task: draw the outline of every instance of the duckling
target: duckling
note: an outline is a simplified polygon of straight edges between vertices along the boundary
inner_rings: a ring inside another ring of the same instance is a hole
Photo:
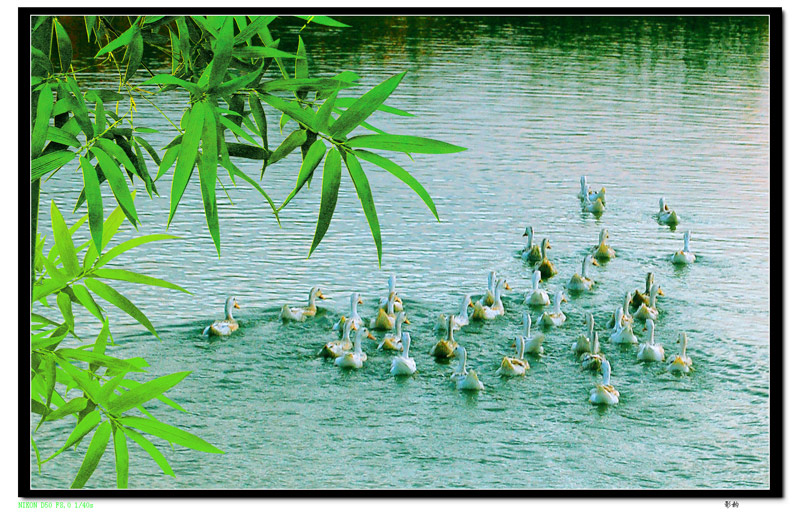
[[[585,370],[599,371],[601,368],[602,362],[606,360],[605,356],[600,352],[599,337],[598,333],[595,331],[592,347],[592,352],[584,354],[581,363],[582,368]]]
[[[659,224],[665,224],[674,227],[681,221],[676,211],[670,209],[667,205],[663,196],[659,200],[659,211],[657,219]]]
[[[543,239],[540,247],[540,251],[542,258],[537,267],[537,270],[539,270],[542,279],[548,279],[558,273],[555,267],[552,263],[547,257],[546,253],[546,249],[551,246],[548,239]]]
[[[650,299],[650,306],[644,303],[642,303],[633,315],[634,318],[642,320],[646,320],[649,319],[655,321],[658,317],[658,310],[656,309],[656,305],[658,293],[652,293]]]
[[[395,333],[387,333],[377,348],[385,350],[393,350],[398,351],[403,349],[402,340],[402,326],[405,319],[405,312],[399,312],[396,317],[395,328]]]
[[[678,251],[673,254],[671,258],[672,263],[679,265],[684,265],[694,263],[696,259],[695,255],[689,250],[690,231],[686,231],[684,234],[684,246],[683,250]]]
[[[582,292],[591,290],[592,286],[596,282],[587,276],[587,268],[589,264],[597,266],[598,264],[596,260],[592,254],[588,254],[583,261],[580,274],[577,273],[573,275],[567,285],[567,289],[573,292]]]
[[[649,339],[645,344],[641,345],[637,355],[637,360],[648,362],[660,362],[664,360],[664,350],[662,344],[656,344],[654,340],[654,324],[652,319],[646,319],[646,329],[649,333]]]
[[[644,294],[637,289],[633,292],[630,305],[635,312],[640,306],[643,303],[650,305],[650,296],[653,288],[654,276],[654,272],[648,272],[646,276],[646,284]],[[656,289],[657,294],[663,296],[664,294],[663,290],[660,287]]]
[[[496,373],[498,375],[511,377],[524,375],[530,367],[529,363],[524,359],[525,347],[525,339],[521,336],[517,336],[516,344],[518,347],[517,357],[510,357],[506,356],[502,359],[501,364]]]
[[[550,299],[548,293],[544,288],[540,288],[539,285],[541,281],[541,272],[537,270],[533,272],[532,281],[533,287],[532,291],[527,294],[524,300],[524,304],[532,306],[545,306],[550,304]]]
[[[350,305],[350,314],[349,318],[354,318],[354,326],[356,329],[362,327],[364,323],[359,314],[357,309],[359,304],[364,304],[360,294],[356,292],[351,294]],[[340,320],[334,325],[333,330],[338,332],[341,336],[348,316],[341,316]]]
[[[345,319],[345,324],[342,330],[341,339],[337,341],[327,342],[322,348],[318,355],[323,357],[336,358],[344,355],[348,351],[352,350],[353,346],[352,342],[350,340],[350,335],[351,331],[356,330],[354,318]]]
[[[399,296],[395,291],[396,282],[396,278],[395,274],[391,274],[388,281],[389,289],[389,295],[385,298],[380,300],[379,306],[379,310],[383,310],[388,313],[389,296],[394,295],[394,311],[396,312],[403,311],[404,309],[402,300]]]
[[[594,329],[594,319],[592,313],[586,313],[586,318],[585,322],[587,326],[587,331],[586,335],[580,334],[576,342],[573,343],[572,350],[576,356],[580,357],[584,354],[591,353]]]
[[[614,249],[607,244],[609,237],[608,229],[604,228],[600,232],[598,245],[594,246],[592,249],[594,256],[598,261],[608,261],[616,256]]]
[[[203,332],[203,336],[227,336],[231,334],[239,328],[239,325],[232,315],[233,308],[240,309],[236,297],[227,297],[224,309],[225,313],[225,318],[222,320],[213,322],[213,323],[205,328]]]
[[[505,311],[504,306],[502,302],[501,295],[503,289],[511,290],[510,287],[505,279],[499,279],[494,290],[494,303],[491,307],[485,306],[479,301],[474,305],[473,314],[472,318],[475,320],[490,320],[500,316],[504,315]]]
[[[566,302],[566,299],[563,295],[563,291],[559,290],[555,293],[554,308],[553,312],[544,312],[537,321],[537,325],[543,325],[551,327],[557,327],[561,325],[565,322],[566,318],[565,314],[561,311],[560,306],[562,301]]]
[[[540,332],[531,335],[531,315],[527,312],[523,312],[523,332],[522,336],[518,336],[511,346],[517,351],[519,347],[519,337],[524,341],[524,352],[537,356],[541,356],[543,353],[543,342],[545,338],[544,334]]]
[[[462,327],[469,324],[469,320],[468,307],[475,307],[469,295],[465,294],[462,299],[461,305],[459,313],[455,317],[455,329],[458,330]],[[436,323],[436,331],[442,331],[447,329],[448,317],[443,314],[440,314]]]
[[[355,369],[362,368],[363,364],[367,359],[367,355],[362,351],[361,340],[362,336],[365,336],[370,339],[375,339],[364,326],[357,330],[354,345],[355,347],[353,352],[348,352],[338,357],[334,360],[334,364],[340,367]]]
[[[393,357],[390,370],[390,374],[394,376],[404,376],[413,375],[417,370],[415,361],[409,354],[411,340],[409,332],[403,332],[401,342],[403,349],[402,355]]]
[[[455,316],[451,314],[448,320],[448,334],[446,339],[442,339],[433,346],[430,351],[430,355],[431,355],[437,358],[452,358],[455,354],[455,350],[458,345],[454,339],[455,321]]]
[[[288,305],[284,305],[281,310],[281,319],[288,321],[305,321],[307,318],[315,316],[317,312],[316,299],[326,300],[327,298],[323,294],[318,286],[314,286],[309,293],[308,303],[306,307],[289,307]]]
[[[632,322],[623,324],[622,320],[624,313],[622,307],[618,307],[615,313],[615,325],[613,330],[609,337],[610,341],[615,344],[624,345],[637,344],[638,340],[632,329]]]
[[[396,316],[394,309],[396,302],[393,300],[388,300],[388,310],[379,309],[377,317],[371,320],[370,325],[370,329],[386,330],[390,330],[394,328],[396,321]],[[394,291],[389,295],[389,299],[394,299]],[[403,322],[410,323],[407,317],[404,317]]]
[[[468,372],[466,370],[466,362],[467,358],[466,353],[466,349],[462,346],[458,346],[454,349],[460,360],[459,367],[451,376],[450,379],[455,383],[456,389],[466,391],[480,391],[485,389],[483,384],[479,379],[477,374],[474,369],[473,369]]]
[[[692,370],[692,358],[686,355],[686,351],[688,342],[686,332],[681,332],[677,341],[681,346],[681,352],[670,357],[667,362],[668,364],[667,370],[671,372],[688,373]]]
[[[595,405],[616,405],[619,401],[619,392],[610,384],[610,375],[611,371],[610,364],[607,360],[603,360],[601,364],[602,378],[602,384],[598,384],[590,393],[590,402]]]

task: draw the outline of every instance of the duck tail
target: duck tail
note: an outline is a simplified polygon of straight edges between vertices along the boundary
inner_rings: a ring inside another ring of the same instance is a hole
[[[206,327],[205,328],[202,334],[204,336],[209,336],[210,334],[211,325],[210,325]]]

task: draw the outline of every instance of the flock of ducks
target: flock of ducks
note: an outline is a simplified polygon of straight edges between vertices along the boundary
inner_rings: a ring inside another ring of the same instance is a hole
[[[388,294],[381,299],[377,312],[368,325],[359,315],[358,306],[364,302],[359,293],[351,293],[349,314],[339,317],[333,328],[339,338],[325,343],[317,355],[332,359],[336,367],[360,369],[368,359],[361,343],[364,338],[378,341],[370,330],[388,331],[377,344],[377,349],[401,352],[391,360],[390,374],[396,376],[413,375],[417,371],[415,359],[410,356],[411,334],[403,331],[403,325],[410,323],[396,289],[396,277],[390,275]],[[528,310],[523,313],[523,332],[514,339],[513,354],[503,357],[495,374],[510,377],[524,375],[531,367],[525,356],[538,357],[544,354],[545,330],[561,327],[567,319],[560,305],[569,301],[562,290],[556,290],[551,304],[550,294],[540,284],[558,273],[554,265],[547,257],[547,249],[551,248],[548,238],[535,245],[533,227],[527,227],[523,236],[528,239],[521,252],[522,259],[533,266],[532,289],[526,293],[523,302],[534,310],[552,305],[552,310],[541,312],[536,321],[539,332],[531,332],[533,320]],[[505,314],[502,294],[511,289],[507,281],[493,271],[488,274],[487,288],[477,302],[468,294],[463,295],[458,313],[439,315],[435,323],[435,329],[447,334],[430,348],[429,355],[439,360],[458,359],[458,365],[450,378],[458,390],[479,391],[485,389],[475,370],[467,368],[467,350],[455,341],[455,332],[473,321],[490,321]],[[608,322],[602,326],[608,330],[607,338],[614,345],[639,345],[637,360],[647,362],[664,362],[665,348],[655,341],[655,323],[658,318],[657,297],[665,292],[656,284],[652,271],[646,277],[644,291],[627,292],[622,306],[616,308]],[[590,390],[589,402],[596,405],[613,405],[619,402],[619,393],[611,383],[611,364],[600,350],[600,337],[593,313],[585,313],[586,333],[579,336],[570,348],[582,369],[601,373],[602,381]],[[588,276],[589,267],[616,258],[615,250],[609,246],[609,231],[603,227],[598,242],[583,259],[579,272],[572,275],[565,288],[574,295],[591,290],[596,282]],[[302,322],[317,315],[316,301],[327,299],[318,285],[310,289],[307,305],[297,307],[282,306],[280,317],[284,322]],[[228,336],[239,328],[232,312],[240,307],[235,297],[229,297],[225,304],[225,318],[205,328],[203,335]],[[583,175],[579,195],[583,211],[602,214],[606,207],[606,190],[592,191]],[[688,340],[685,331],[678,336],[680,351],[667,360],[667,371],[685,374],[692,371],[692,360],[686,353]],[[689,251],[690,231],[684,233],[684,247],[669,258],[676,265],[692,264],[697,257]],[[681,221],[676,212],[668,207],[665,200],[661,197],[656,221],[674,227]],[[641,345],[633,329],[635,319],[645,323],[645,340]],[[350,341],[353,330],[356,338]]]

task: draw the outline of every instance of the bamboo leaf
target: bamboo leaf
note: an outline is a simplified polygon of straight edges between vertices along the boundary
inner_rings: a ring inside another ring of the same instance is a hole
[[[97,410],[93,410],[85,416],[83,419],[79,420],[76,426],[67,439],[64,445],[52,455],[43,461],[43,463],[52,459],[79,441],[99,424],[101,420],[101,416]]]
[[[347,145],[352,148],[364,148],[413,153],[438,154],[454,153],[464,151],[468,148],[457,146],[444,142],[432,139],[414,136],[402,135],[379,134],[377,135],[360,135],[348,139]]]
[[[321,161],[326,151],[326,147],[323,140],[319,139],[312,144],[307,153],[302,163],[297,179],[295,187],[287,197],[283,203],[277,210],[283,209],[288,203],[299,191],[302,187],[310,178],[314,171]]]
[[[293,59],[297,57],[293,54],[270,47],[254,46],[247,46],[233,49],[232,55],[237,58],[244,59],[282,58],[288,58]]]
[[[158,172],[154,181],[156,181],[162,176],[172,167],[175,162],[177,157],[180,150],[180,146],[178,145],[169,148],[165,151],[164,156],[160,163]]]
[[[382,256],[382,243],[379,223],[377,213],[369,184],[366,176],[356,156],[349,152],[345,153],[345,162],[354,185],[373,236],[377,251],[380,267]]]
[[[75,414],[85,409],[89,403],[88,399],[81,397],[73,399],[47,415],[45,421],[54,421],[71,414]]]
[[[104,219],[102,197],[99,181],[96,171],[87,158],[81,155],[80,158],[80,163],[83,174],[84,187],[87,203],[89,225],[92,239],[98,252],[102,251],[103,223]]]
[[[350,27],[350,26],[336,20],[327,16],[310,16],[296,15],[295,17],[302,19],[308,22],[316,23],[322,25],[336,27]]]
[[[126,50],[125,59],[126,65],[126,69],[123,81],[127,83],[131,80],[138,69],[142,59],[143,51],[143,39],[141,31],[137,31],[133,36]]]
[[[83,285],[75,283],[72,286],[73,293],[82,305],[94,316],[103,322],[104,317],[101,310],[87,289]]]
[[[307,56],[304,43],[301,36],[298,36],[298,44],[296,56],[295,67],[295,79],[304,79],[308,78],[308,65]]]
[[[58,169],[65,165],[74,159],[77,154],[75,152],[66,150],[60,150],[51,152],[36,158],[31,163],[31,182],[41,178],[48,173]]]
[[[222,83],[217,87],[210,90],[209,94],[221,97],[226,97],[237,92],[242,88],[247,87],[261,75],[263,71],[263,64],[254,71],[246,75],[234,78],[226,82]]]
[[[88,448],[82,464],[70,488],[75,489],[79,489],[83,487],[93,473],[106,449],[111,432],[111,423],[107,420],[102,423],[93,436]]]
[[[261,193],[262,195],[269,204],[277,221],[279,226],[281,225],[279,215],[274,203],[269,196],[256,181],[237,168],[231,164],[233,174],[243,179]]]
[[[336,147],[332,147],[328,152],[324,165],[321,190],[321,200],[319,214],[314,237],[309,253],[309,258],[325,234],[329,226],[336,205],[341,178],[341,157]]]
[[[411,117],[415,117],[415,115],[406,111],[385,105],[381,104],[376,110],[389,113],[400,116]],[[336,99],[336,106],[339,107],[350,108],[357,100],[357,98],[351,98],[343,97]]]
[[[338,91],[335,91],[323,104],[317,111],[315,115],[314,124],[315,128],[321,132],[326,133],[330,131],[330,124],[331,114],[337,99]]]
[[[144,244],[161,240],[178,239],[178,236],[166,234],[152,234],[138,237],[124,241],[111,249],[100,257],[95,266],[97,267],[101,267],[117,256],[129,250]]]
[[[56,370],[55,359],[49,355],[46,357],[43,356],[43,365],[42,371],[44,379],[45,391],[45,407],[49,410],[52,400],[56,378]]]
[[[256,125],[257,125],[259,134],[262,139],[262,144],[265,149],[268,147],[267,122],[263,107],[256,93],[250,92],[248,99],[250,108]]]
[[[122,211],[131,223],[137,227],[138,219],[131,193],[124,176],[118,164],[104,151],[99,146],[95,146],[89,149],[97,159],[101,169]]]
[[[239,137],[244,139],[253,144],[257,146],[258,144],[253,137],[246,132],[241,127],[224,116],[221,116],[219,119],[221,123],[233,133]]]
[[[136,23],[134,23],[125,31],[121,35],[111,42],[100,49],[95,56],[95,58],[129,44],[137,33],[140,33],[140,29]]]
[[[74,315],[73,315],[70,297],[64,292],[59,292],[57,296],[57,303],[60,311],[65,322],[69,327],[70,331],[74,331]]]
[[[218,163],[217,125],[213,109],[208,105],[205,109],[205,117],[202,136],[202,152],[199,163],[199,174],[203,205],[208,227],[219,256],[220,254],[220,240],[219,223],[216,196],[216,187]],[[226,23],[233,23],[229,17]]]
[[[69,71],[72,58],[72,44],[66,31],[59,21],[57,17],[53,17],[53,22],[55,30],[59,62],[61,72],[65,73]]]
[[[86,278],[84,282],[87,288],[123,311],[132,317],[145,327],[155,336],[160,340],[160,338],[148,318],[132,303],[128,299],[108,285],[93,278]]]
[[[110,269],[98,268],[92,272],[92,276],[104,279],[122,280],[123,281],[167,288],[191,294],[189,291],[177,285],[164,280],[152,277],[123,269]]]
[[[314,127],[314,111],[302,109],[297,103],[291,103],[272,95],[259,93],[259,97],[268,104],[286,114],[295,120],[309,127]]]
[[[116,234],[125,218],[124,214],[118,205],[112,212],[103,224],[103,236],[101,246],[101,250],[107,245],[114,234]],[[90,245],[86,252],[83,265],[85,269],[89,269],[98,257],[98,252],[94,245]]]
[[[225,77],[232,56],[233,44],[233,18],[230,16],[224,16],[213,49],[214,55],[209,65],[210,73],[205,81],[202,76],[198,83],[201,88],[206,90],[213,89],[221,83]]]
[[[116,428],[113,433],[114,439],[116,478],[117,488],[122,489],[128,488],[129,462],[129,453],[124,432],[120,428]]]
[[[340,138],[345,136],[371,115],[391,95],[407,72],[402,72],[390,78],[379,84],[355,101],[350,108],[346,111],[331,125],[330,134],[335,138]]]
[[[191,373],[189,370],[160,377],[139,385],[120,395],[112,398],[108,404],[108,409],[111,414],[117,415],[137,406],[156,398],[163,393],[177,385],[181,381]]]
[[[80,268],[71,236],[62,216],[54,201],[51,200],[51,206],[50,210],[51,218],[51,222],[55,244],[65,270],[70,278],[76,276],[80,272]]]
[[[272,164],[282,159],[299,147],[306,141],[307,135],[306,130],[302,129],[299,129],[292,132],[275,150],[270,156],[268,161],[268,165]]]
[[[170,213],[168,219],[169,226],[191,176],[197,155],[203,130],[206,106],[205,102],[196,102],[189,112],[185,131],[177,158],[176,168],[173,177],[170,201]]]
[[[123,416],[119,420],[123,425],[137,429],[176,444],[199,451],[211,453],[225,453],[209,443],[194,435],[173,426],[148,418],[144,418],[128,416]]]
[[[140,87],[148,85],[174,85],[179,86],[185,89],[193,95],[196,96],[200,95],[200,89],[197,84],[190,82],[168,74],[159,74],[141,83]]]
[[[136,431],[123,428],[124,427],[117,427],[124,432],[126,436],[130,438],[146,451],[160,467],[164,473],[175,478],[175,475],[170,466],[167,460],[150,441]]]
[[[424,201],[438,221],[439,217],[434,202],[428,193],[420,183],[410,174],[404,169],[392,161],[379,155],[363,150],[356,150],[355,155],[360,158],[376,165],[386,170],[405,183]]]
[[[128,372],[140,372],[144,370],[127,361],[102,354],[80,349],[60,349],[55,352],[62,357],[89,363],[98,367],[106,367],[115,371]],[[102,403],[99,396],[97,396],[98,403]]]
[[[31,156],[35,158],[40,155],[45,144],[49,126],[49,122],[54,104],[53,101],[52,89],[49,83],[45,83],[39,92],[36,109],[36,115],[31,133]]]
[[[61,128],[57,128],[52,126],[48,126],[46,132],[45,139],[67,146],[69,146],[78,148],[82,146],[76,136]],[[74,117],[73,119],[70,121],[74,121]],[[77,123],[75,123],[76,127]]]
[[[347,88],[354,87],[353,83],[348,81],[331,78],[298,78],[291,79],[277,79],[259,84],[258,89],[259,93],[269,93],[275,91],[304,92],[313,91],[332,92]]]
[[[264,28],[272,21],[272,17],[260,16],[256,16],[243,30],[240,26],[241,31],[235,36],[233,41],[234,45],[237,45],[248,41],[259,32],[258,31]]]
[[[267,160],[272,152],[266,151],[260,147],[237,143],[226,143],[227,149],[231,157],[237,157],[255,160]]]

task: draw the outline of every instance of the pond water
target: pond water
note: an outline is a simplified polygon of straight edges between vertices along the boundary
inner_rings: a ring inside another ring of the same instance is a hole
[[[162,337],[161,343],[125,315],[112,310],[113,356],[143,356],[151,363],[151,377],[188,369],[193,373],[168,395],[190,411],[186,415],[158,403],[149,409],[161,419],[199,435],[227,452],[215,456],[159,443],[179,478],[168,478],[138,446],[131,448],[131,488],[603,488],[768,488],[770,484],[770,317],[769,22],[753,18],[467,18],[349,18],[350,29],[309,28],[304,34],[313,72],[326,77],[346,69],[365,77],[357,95],[393,74],[408,69],[408,75],[387,103],[417,114],[412,119],[379,113],[370,122],[390,132],[438,138],[470,149],[454,155],[393,156],[430,191],[442,219],[439,223],[416,195],[388,173],[366,166],[383,232],[383,266],[379,269],[373,241],[351,182],[344,178],[335,215],[323,244],[306,260],[319,209],[319,176],[283,211],[280,229],[258,193],[245,185],[227,188],[234,205],[218,190],[223,257],[218,258],[206,228],[198,184],[193,180],[168,232],[183,238],[133,249],[117,261],[126,268],[170,280],[189,289],[193,295],[137,286],[117,286],[150,317]],[[612,346],[601,330],[601,347],[612,365],[612,382],[620,393],[620,404],[603,410],[587,400],[600,376],[581,370],[569,351],[589,311],[604,322],[629,290],[642,289],[646,272],[653,272],[663,291],[655,337],[669,355],[676,353],[678,332],[687,331],[695,372],[681,378],[665,372],[666,364],[638,364],[635,351]],[[563,289],[604,227],[619,257],[589,271],[597,287],[565,304],[566,325],[546,332],[545,353],[522,378],[504,379],[493,374],[521,326],[532,269],[518,257],[527,225],[552,243],[548,255],[560,272],[545,285],[550,292]],[[374,341],[364,345],[369,358],[362,370],[344,371],[314,354],[335,336],[330,329],[335,317],[348,311],[351,291],[363,294],[362,316],[372,318],[392,272],[408,313],[418,374],[405,380],[389,375],[392,354],[378,352]],[[462,294],[481,295],[490,269],[507,279],[513,290],[503,297],[507,314],[494,321],[470,325],[455,334],[487,389],[476,395],[456,391],[448,378],[457,362],[436,363],[427,351],[440,336],[432,328],[440,312],[455,312]],[[170,175],[158,182],[162,197],[149,200],[139,182],[140,234],[166,231]],[[33,488],[69,487],[86,447],[61,457],[31,476]],[[81,174],[65,168],[43,186],[42,205],[54,199],[62,211],[71,210],[81,186]],[[278,318],[282,304],[301,305],[314,284],[332,298],[313,322],[285,325]],[[301,157],[294,155],[267,169],[262,185],[273,198],[282,200],[293,187]],[[225,297],[237,295],[241,329],[229,338],[209,340],[200,331],[222,313]],[[607,189],[607,211],[599,218],[580,211],[579,176]],[[138,124],[160,129],[152,146],[161,148],[175,133],[155,109],[139,101]],[[53,453],[73,425],[44,426],[36,436],[41,452]],[[682,247],[685,229],[691,229],[696,264],[675,268],[668,257]],[[654,221],[661,195],[683,218],[676,232]],[[113,456],[108,451],[88,487],[113,487]],[[161,109],[175,121],[185,107],[185,98],[176,93],[154,98]],[[78,78],[99,85],[117,80],[112,74],[89,73]],[[270,144],[278,144],[277,118],[270,118]],[[243,160],[247,173],[258,175],[260,164]],[[116,240],[136,234],[128,225]]]

